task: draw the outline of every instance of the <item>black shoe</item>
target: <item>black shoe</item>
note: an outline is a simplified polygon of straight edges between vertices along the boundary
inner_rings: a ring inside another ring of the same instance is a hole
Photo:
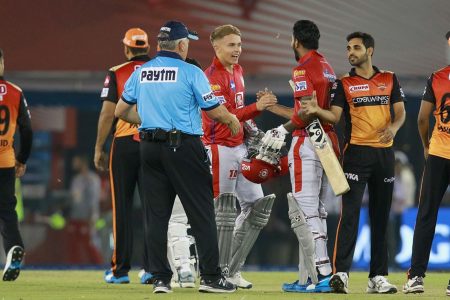
[[[215,280],[213,280],[201,279],[200,284],[199,290],[200,292],[213,293],[231,293],[236,291],[237,287],[233,284],[227,281],[225,277],[222,276]]]
[[[156,279],[153,285],[154,285],[154,288],[153,293],[171,293],[172,291],[170,284],[171,283],[167,283],[160,279]]]

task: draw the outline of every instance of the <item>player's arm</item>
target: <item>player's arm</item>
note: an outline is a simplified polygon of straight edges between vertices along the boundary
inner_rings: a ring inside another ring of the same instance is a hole
[[[16,177],[20,177],[24,175],[26,168],[26,162],[28,159],[31,152],[33,136],[33,133],[31,123],[30,113],[28,109],[26,101],[22,94],[20,102],[19,111],[17,121],[19,127],[20,139],[20,150],[16,158],[15,168],[16,170]]]
[[[134,124],[141,124],[141,120],[137,112],[136,105],[136,104],[129,102],[122,97],[117,104],[115,110],[115,116],[129,123]]]
[[[104,150],[104,145],[111,131],[111,129],[115,116],[114,116],[116,105],[116,103],[109,101],[103,101],[102,107],[99,118],[97,132],[97,137],[95,147],[94,163],[97,169],[101,171],[107,170],[107,156]]]
[[[432,87],[433,74],[428,80],[424,92],[422,99],[417,121],[419,134],[421,139],[424,150],[424,154],[425,160],[428,156],[429,144],[429,128],[430,116],[435,108],[435,96]]]

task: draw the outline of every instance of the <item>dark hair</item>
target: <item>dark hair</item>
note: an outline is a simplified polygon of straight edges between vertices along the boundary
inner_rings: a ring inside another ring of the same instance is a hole
[[[319,43],[320,33],[318,28],[316,24],[309,20],[299,20],[294,24],[293,29],[293,37],[297,40],[307,49],[312,49],[317,50],[319,47]]]
[[[133,56],[144,55],[148,54],[149,50],[149,48],[148,47],[144,48],[140,48],[132,47],[127,46]]]
[[[3,58],[3,51],[0,47],[0,59]]]
[[[351,39],[358,38],[360,38],[366,48],[366,49],[370,47],[374,48],[375,44],[374,39],[370,34],[362,32],[354,32],[350,34],[349,34],[346,39],[348,43]]]

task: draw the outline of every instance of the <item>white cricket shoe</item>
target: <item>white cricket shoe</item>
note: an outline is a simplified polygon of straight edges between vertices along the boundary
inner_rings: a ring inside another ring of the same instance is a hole
[[[24,249],[20,246],[13,246],[8,252],[6,262],[3,273],[3,281],[12,281],[16,280],[20,273],[22,261],[25,253],[24,254]]]
[[[388,282],[388,281],[384,276],[378,275],[374,277],[368,279],[368,285],[366,291],[367,293],[371,293],[390,294],[397,293],[397,287],[394,285]]]
[[[423,293],[424,291],[424,286],[423,277],[417,276],[415,276],[407,281],[403,287],[403,293],[407,294],[410,293]]]
[[[252,288],[252,283],[248,281],[243,278],[240,272],[237,272],[232,276],[228,278],[227,277],[227,281],[231,282],[231,283],[236,285],[239,288],[245,289],[249,289]]]
[[[346,272],[338,272],[332,276],[329,283],[333,293],[343,293],[348,294],[348,276]]]

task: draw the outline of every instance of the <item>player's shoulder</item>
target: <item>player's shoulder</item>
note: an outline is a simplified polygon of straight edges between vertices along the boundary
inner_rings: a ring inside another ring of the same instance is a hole
[[[296,78],[305,77],[307,72],[307,68],[306,70],[305,65],[296,65],[292,70],[292,77],[295,81]]]
[[[349,72],[348,72],[344,74],[339,77],[338,78],[337,80],[341,81],[345,79],[346,78],[350,78],[351,76]]]
[[[439,75],[443,73],[444,73],[448,74],[446,73],[450,72],[450,65],[443,67],[433,72],[432,75]],[[450,74],[448,78],[450,79]]]
[[[381,69],[378,71],[382,74],[387,74],[394,75],[395,73],[393,71]]]
[[[115,72],[124,67],[132,63],[131,61],[127,61],[127,62],[114,66],[109,69],[109,71]]]
[[[21,88],[17,85],[9,81],[5,81],[7,85],[8,85],[16,90],[21,93],[23,92]]]

